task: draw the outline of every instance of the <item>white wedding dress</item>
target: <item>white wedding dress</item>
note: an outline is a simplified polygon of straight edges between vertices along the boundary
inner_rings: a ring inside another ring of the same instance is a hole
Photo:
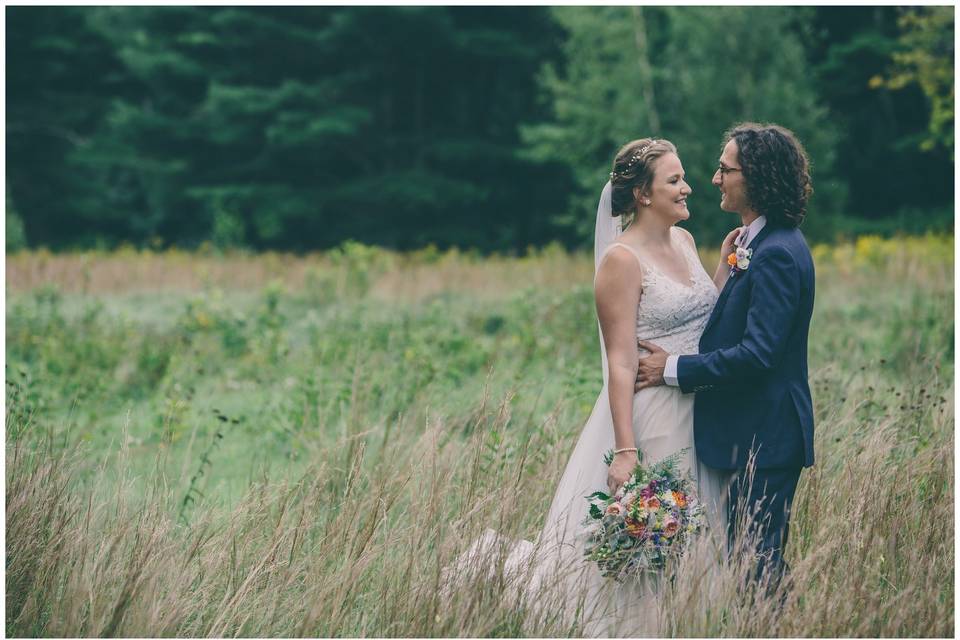
[[[503,573],[515,576],[518,590],[524,592],[526,603],[576,614],[586,636],[658,636],[656,584],[650,580],[620,583],[602,577],[593,563],[584,560],[584,521],[589,510],[585,496],[599,490],[607,492],[607,471],[603,455],[614,448],[614,438],[607,386],[606,356],[603,352],[604,385],[559,482],[542,531],[535,542],[507,540],[490,529],[453,566],[462,566],[501,554],[507,555]],[[610,224],[598,213],[597,269],[609,251],[630,251],[643,266],[643,291],[637,313],[637,338],[652,342],[672,354],[697,354],[700,337],[719,294],[690,245],[673,229],[675,245],[682,247],[690,272],[689,282],[677,282],[640,258],[628,245],[601,241],[601,224]],[[722,474],[697,462],[693,433],[693,394],[684,394],[675,386],[655,386],[636,392],[633,404],[633,433],[645,463],[652,463],[685,449],[680,468],[695,478],[699,498],[706,507],[708,526],[712,531],[725,531]]]

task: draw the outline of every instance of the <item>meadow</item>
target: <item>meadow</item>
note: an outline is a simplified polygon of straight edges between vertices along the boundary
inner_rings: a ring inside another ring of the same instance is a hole
[[[429,249],[401,254],[349,242],[333,252],[309,255],[124,250],[108,253],[19,252],[6,258],[6,634],[23,636],[578,636],[583,627],[514,599],[502,575],[469,581],[443,597],[439,573],[485,527],[532,540],[542,524],[557,481],[601,385],[590,256],[550,247],[516,258]],[[932,235],[816,245],[817,295],[809,351],[816,424],[817,464],[802,475],[787,554],[794,584],[782,595],[744,594],[735,569],[711,571],[710,598],[694,570],[671,583],[660,629],[671,636],[933,637],[954,636],[954,238]],[[717,257],[703,253],[710,273]]]

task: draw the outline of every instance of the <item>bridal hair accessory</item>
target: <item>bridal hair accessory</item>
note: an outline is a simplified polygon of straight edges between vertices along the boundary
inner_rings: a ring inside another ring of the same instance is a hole
[[[619,581],[646,572],[655,572],[664,567],[670,559],[681,556],[694,535],[706,528],[705,510],[693,492],[693,480],[688,476],[682,476],[678,468],[680,458],[688,449],[684,449],[648,467],[639,462],[629,479],[612,497],[599,490],[586,498],[589,503],[589,514],[585,520],[586,534],[585,554],[588,561],[595,562],[603,575]],[[604,458],[608,465],[612,462],[612,455],[609,451]]]
[[[624,176],[627,172],[631,171],[642,158],[645,153],[658,141],[654,140],[643,146],[628,160],[625,168],[621,171],[611,171],[609,175],[611,179]]]
[[[753,249],[749,249],[738,247],[734,252],[728,255],[727,260],[728,265],[731,267],[730,274],[731,276],[748,269],[750,264],[753,253]]]

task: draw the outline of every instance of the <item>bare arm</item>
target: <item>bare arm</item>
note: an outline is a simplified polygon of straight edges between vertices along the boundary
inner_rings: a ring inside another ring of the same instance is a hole
[[[608,392],[613,421],[615,449],[635,447],[632,423],[634,387],[638,366],[638,350],[636,342],[636,326],[637,310],[642,292],[642,273],[636,258],[623,248],[613,248],[605,258],[598,271],[595,286],[595,293],[598,316],[607,354],[609,371]],[[636,456],[631,453],[626,456],[617,455],[610,469],[610,487],[613,492],[627,479],[636,461]]]
[[[720,253],[720,260],[712,279],[719,291],[723,288],[729,275],[729,266],[727,262],[727,256],[734,251],[734,241],[739,233],[740,229],[739,227],[727,235],[722,245]],[[698,255],[694,238],[687,230],[680,227],[674,227],[680,231],[680,235],[693,249],[694,253]]]
[[[719,263],[712,279],[718,291],[721,291],[725,285],[729,275],[730,266],[724,260]]]
[[[728,256],[735,251],[735,247],[734,243],[741,230],[741,227],[737,227],[727,234],[722,244],[720,254],[720,259],[713,278],[714,283],[718,290],[722,290],[729,277],[730,271],[730,266],[727,260]]]

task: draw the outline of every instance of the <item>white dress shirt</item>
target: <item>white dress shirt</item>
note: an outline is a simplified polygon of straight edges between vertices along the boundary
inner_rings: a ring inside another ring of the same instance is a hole
[[[735,247],[747,247],[751,239],[756,237],[764,227],[766,223],[766,217],[761,215],[757,218],[748,226],[742,227],[740,234],[735,241]],[[663,377],[665,384],[672,386],[679,386],[677,375],[678,359],[679,355],[669,355],[664,368]]]

